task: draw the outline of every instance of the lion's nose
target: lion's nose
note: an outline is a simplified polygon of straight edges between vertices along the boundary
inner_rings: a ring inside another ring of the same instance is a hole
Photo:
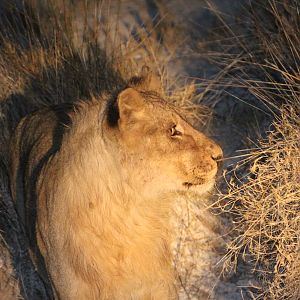
[[[216,161],[219,168],[222,163],[223,153],[223,152],[220,146],[216,144],[213,144],[211,147],[212,152],[211,154],[211,158],[215,161]]]

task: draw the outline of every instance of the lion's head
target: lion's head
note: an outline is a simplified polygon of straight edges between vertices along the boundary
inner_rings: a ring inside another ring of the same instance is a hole
[[[218,169],[218,162],[222,157],[222,149],[213,141],[195,129],[182,118],[171,105],[161,98],[159,94],[140,87],[140,84],[123,90],[118,96],[117,100],[108,110],[104,121],[108,139],[118,145],[118,155],[122,168],[128,171],[124,176],[139,189],[149,194],[158,192],[173,191],[180,191],[191,189],[200,193],[206,192],[213,187]]]
[[[76,163],[69,163],[78,169],[83,161],[88,160],[89,168],[82,166],[82,173],[90,172],[92,178],[98,178],[107,185],[113,182],[120,186],[125,184],[142,194],[149,196],[171,191],[184,191],[190,189],[196,192],[203,193],[208,191],[213,187],[218,169],[218,162],[222,157],[222,150],[216,143],[195,129],[178,114],[173,106],[169,104],[157,93],[150,88],[143,85],[144,81],[137,78],[135,83],[121,91],[114,100],[103,106],[100,101],[80,105],[72,117],[73,125],[67,139],[64,143],[66,147],[72,147],[81,156]],[[79,142],[82,151],[77,151]],[[77,145],[72,146],[74,140]],[[68,153],[75,152],[69,149]]]

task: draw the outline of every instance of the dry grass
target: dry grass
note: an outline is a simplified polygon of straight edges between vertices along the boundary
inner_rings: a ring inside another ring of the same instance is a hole
[[[259,298],[274,299],[299,299],[300,267],[299,263],[300,255],[300,157],[300,146],[299,133],[300,123],[299,112],[289,105],[282,109],[280,118],[273,123],[274,126],[267,139],[260,142],[258,148],[252,151],[247,159],[251,161],[251,166],[246,178],[233,180],[231,176],[229,183],[229,191],[221,200],[225,202],[223,208],[234,215],[236,236],[228,246],[225,268],[234,263],[235,267],[238,262],[239,255],[251,263],[254,270],[258,272],[264,285],[268,289],[263,289]]]
[[[273,121],[268,131],[264,133],[264,138],[260,137],[244,156],[247,157],[225,176],[228,186],[228,191],[220,197],[220,207],[231,215],[234,222],[234,232],[232,240],[228,245],[228,252],[225,258],[224,269],[238,269],[242,258],[251,266],[253,272],[258,276],[261,285],[252,296],[257,299],[289,299],[294,300],[300,298],[300,178],[300,103],[299,84],[300,54],[298,45],[300,41],[300,23],[299,2],[291,0],[277,1],[269,0],[263,7],[260,1],[255,1],[245,22],[250,30],[250,35],[242,37],[235,47],[237,54],[225,58],[221,55],[221,65],[225,61],[234,63],[234,67],[227,73],[228,77],[218,84],[228,87],[245,88],[249,93],[248,104],[262,108],[273,117]],[[236,37],[235,31],[230,29],[230,36]]]

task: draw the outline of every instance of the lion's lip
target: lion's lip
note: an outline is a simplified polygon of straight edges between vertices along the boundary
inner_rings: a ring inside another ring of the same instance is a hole
[[[183,185],[184,186],[188,188],[193,186],[202,185],[206,183],[206,181],[202,180],[201,181],[193,182],[184,182]]]
[[[184,182],[183,185],[184,186],[187,188],[189,188],[194,185],[196,184],[189,182]]]
[[[214,175],[212,178],[205,178],[207,179],[201,178],[196,179],[198,180],[192,181],[187,181],[183,182],[183,186],[187,188],[189,188],[193,186],[199,186],[211,183],[211,182],[215,182],[216,179]]]

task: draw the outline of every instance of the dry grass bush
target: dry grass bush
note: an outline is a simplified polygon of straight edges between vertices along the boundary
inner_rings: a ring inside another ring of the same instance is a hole
[[[275,1],[270,0],[266,2],[253,1],[242,24],[246,27],[249,34],[238,36],[239,31],[228,27],[226,31],[237,44],[230,49],[228,40],[227,55],[219,55],[219,63],[224,65],[227,60],[227,66],[231,64],[231,68],[218,84],[235,89],[240,88],[248,90],[248,97],[243,97],[247,103],[272,115],[273,120],[268,130],[258,140],[243,160],[226,176],[228,191],[220,197],[220,207],[231,215],[234,222],[233,240],[228,244],[228,251],[223,268],[239,268],[241,258],[247,262],[258,276],[261,284],[252,296],[257,299],[300,299],[300,138],[300,76],[300,53],[299,49],[300,35],[300,23],[299,2],[292,0]]]
[[[300,145],[299,134],[300,122],[299,113],[293,106],[287,106],[281,109],[281,115],[273,124],[273,129],[268,135],[268,139],[260,142],[257,148],[252,150],[247,160],[251,161],[251,167],[245,183],[237,184],[231,177],[228,193],[221,199],[226,202],[223,208],[234,214],[236,236],[228,246],[228,251],[226,259],[227,264],[237,264],[239,255],[242,254],[243,258],[250,262],[254,270],[258,272],[264,285],[268,287],[266,290],[262,289],[260,297],[268,299],[299,299],[300,267],[299,263],[300,255],[300,173]],[[241,183],[240,177],[235,179]]]

